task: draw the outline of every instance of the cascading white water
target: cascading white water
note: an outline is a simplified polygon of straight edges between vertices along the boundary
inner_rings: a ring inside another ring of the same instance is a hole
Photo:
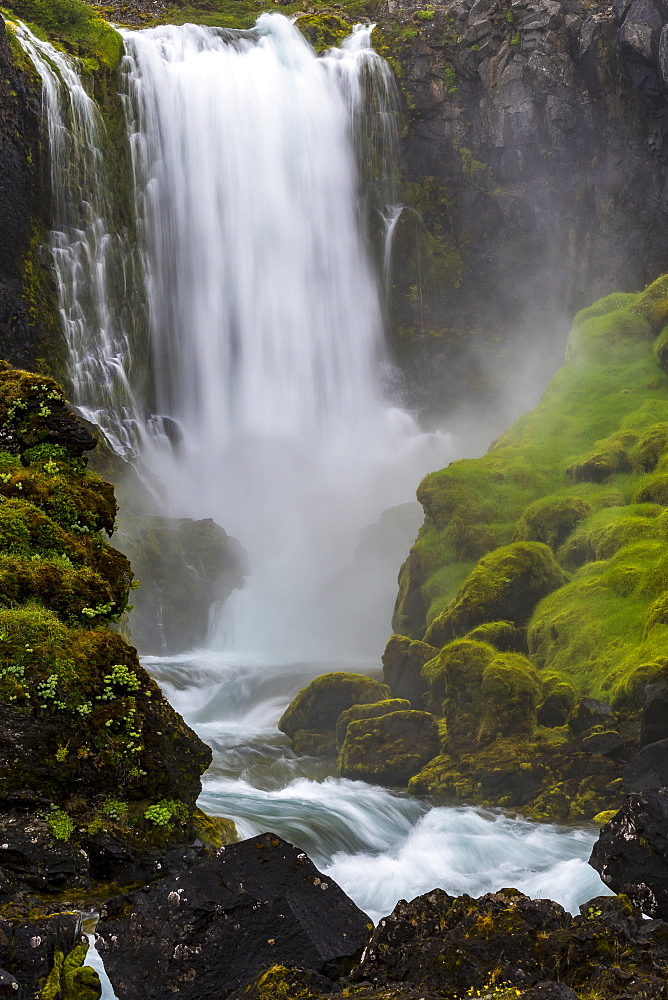
[[[67,343],[72,400],[91,421],[99,425],[117,452],[128,457],[135,453],[137,432],[141,424],[141,407],[132,388],[130,337],[142,304],[135,291],[142,286],[139,260],[126,233],[113,231],[110,186],[103,149],[106,131],[97,106],[85,89],[75,61],[51,45],[37,38],[21,21],[9,23],[41,77],[44,110],[48,133],[55,228],[50,237],[57,280],[61,320]]]
[[[287,17],[262,14],[253,32],[233,33],[192,25],[126,32],[126,76],[139,214],[146,266],[152,349],[153,408],[179,424],[180,446],[157,434],[143,448],[143,460],[166,486],[175,514],[214,517],[249,549],[252,581],[237,603],[232,641],[229,613],[211,641],[285,657],[334,657],[376,653],[390,622],[387,605],[365,648],[346,644],[346,623],[358,603],[339,579],[352,558],[359,531],[388,507],[411,499],[419,475],[441,463],[448,443],[443,436],[421,437],[411,416],[387,403],[381,378],[385,369],[380,298],[360,216],[356,149],[365,162],[391,163],[394,123],[390,69],[369,47],[370,28],[357,30],[341,48],[320,59]],[[384,167],[379,186],[383,198],[392,191],[392,169]]]

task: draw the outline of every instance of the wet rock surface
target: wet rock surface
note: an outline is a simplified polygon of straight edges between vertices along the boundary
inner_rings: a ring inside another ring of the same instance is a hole
[[[273,834],[265,834],[229,848],[185,874],[166,879],[139,892],[107,902],[98,927],[98,948],[119,1000],[160,1000],[174,991],[182,998],[225,997],[272,964],[303,966],[334,979],[348,970],[360,952],[366,939],[368,919],[332,880],[320,874],[307,856]]]
[[[592,852],[590,863],[599,873],[604,882],[615,892],[623,892],[650,916],[668,919],[668,787],[630,795],[622,809],[604,826]]]

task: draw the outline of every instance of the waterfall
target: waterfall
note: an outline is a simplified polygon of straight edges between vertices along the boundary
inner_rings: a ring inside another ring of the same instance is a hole
[[[383,339],[383,229],[396,195],[396,95],[392,72],[371,45],[372,26],[359,26],[342,45],[319,58],[291,20],[279,14],[263,14],[251,32],[188,25],[123,32],[122,95],[127,120],[135,214],[134,231],[119,226],[109,170],[109,138],[74,60],[37,38],[21,23],[15,31],[42,77],[55,209],[52,242],[62,321],[67,341],[73,402],[101,427],[115,451],[134,461],[166,515],[214,519],[248,548],[252,575],[247,587],[220,611],[212,594],[211,648],[234,648],[285,660],[376,657],[388,632],[396,564],[354,557],[361,531],[388,508],[413,500],[416,482],[450,455],[447,434],[421,435],[411,415],[392,403],[392,374]],[[399,533],[404,552],[412,540],[414,518]]]
[[[213,517],[248,547],[253,579],[212,631],[211,642],[288,658],[377,654],[390,623],[386,598],[380,611],[346,578],[360,530],[386,508],[412,499],[419,476],[442,461],[445,438],[421,436],[411,416],[388,402],[381,296],[367,240],[367,217],[395,198],[396,133],[392,71],[370,46],[371,27],[358,28],[343,45],[319,59],[293,23],[280,14],[264,14],[251,32],[233,32],[192,25],[126,32],[125,88],[150,319],[150,409],[169,419],[170,434],[154,433],[145,443],[141,458],[165,487],[175,514]],[[351,620],[367,613],[380,619],[361,650],[362,623]]]
[[[70,396],[84,416],[100,426],[114,449],[126,458],[134,454],[142,409],[131,384],[131,337],[142,308],[135,291],[141,287],[139,260],[126,233],[114,225],[110,192],[111,188],[104,153],[106,133],[100,112],[84,86],[76,61],[34,35],[21,21],[9,24],[41,77],[44,118],[47,130],[55,227],[50,237],[57,282],[61,321],[67,344]]]

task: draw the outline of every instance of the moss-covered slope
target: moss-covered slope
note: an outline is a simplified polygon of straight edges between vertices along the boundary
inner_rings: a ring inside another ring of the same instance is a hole
[[[370,704],[355,722],[347,722],[340,767],[355,759],[356,773],[370,780],[383,780],[383,738],[388,758],[394,755],[402,717],[412,722],[425,706],[438,721],[439,751],[420,771],[415,763],[408,787],[417,792],[443,795],[452,800],[521,808],[539,818],[581,820],[618,806],[623,792],[622,772],[640,743],[640,717],[651,696],[650,684],[668,677],[668,383],[662,347],[668,333],[668,276],[637,295],[612,295],[578,314],[568,343],[567,364],[554,378],[539,405],[497,440],[482,459],[459,461],[426,477],[417,491],[426,519],[401,573],[394,634],[384,654],[385,679],[395,698],[409,698],[413,710],[386,715]]]

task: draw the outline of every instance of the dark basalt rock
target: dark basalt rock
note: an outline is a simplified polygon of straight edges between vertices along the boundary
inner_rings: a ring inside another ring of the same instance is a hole
[[[417,986],[427,994],[445,997],[485,994],[493,974],[495,982],[515,986],[525,1000],[572,1000],[573,996],[599,996],[611,1000],[634,997],[663,1000],[665,983],[663,967],[668,959],[668,928],[660,921],[644,921],[641,912],[624,897],[598,897],[581,907],[580,916],[573,917],[552,900],[532,900],[513,888],[473,899],[465,895],[455,898],[438,889],[408,902],[400,901],[390,916],[380,921],[352,978],[378,987],[395,982]]]
[[[662,678],[655,683],[647,685],[644,692],[644,708],[641,719],[641,729],[640,742],[642,746],[668,739],[668,678]]]
[[[23,992],[17,980],[9,973],[4,970],[0,969],[0,1000],[10,1000],[11,997],[14,1000],[22,1000]]]
[[[182,872],[211,854],[211,849],[193,835],[188,843],[169,843],[153,847],[135,843],[110,833],[93,835],[79,834],[76,841],[55,840],[47,821],[34,813],[11,811],[0,814],[0,903],[9,902],[24,891],[47,894],[87,890],[97,885],[111,883],[122,886],[134,886]]]
[[[623,892],[650,916],[668,919],[668,787],[629,796],[625,805],[603,828],[592,852],[590,863],[599,873],[606,884],[616,892]]]
[[[579,734],[596,726],[601,726],[608,730],[613,729],[617,721],[611,707],[607,704],[592,698],[581,698],[568,718],[568,725],[572,732]]]
[[[624,784],[627,793],[643,792],[647,790],[662,788],[668,786],[668,738],[643,747],[628,764],[623,772]]]
[[[222,999],[272,964],[294,964],[335,979],[347,970],[363,947],[369,920],[331,879],[323,877],[304,854],[269,832],[228,848],[184,874],[165,879],[138,892],[111,900],[104,908],[98,930],[98,947],[119,1000],[162,1000],[176,991],[182,1000]]]

